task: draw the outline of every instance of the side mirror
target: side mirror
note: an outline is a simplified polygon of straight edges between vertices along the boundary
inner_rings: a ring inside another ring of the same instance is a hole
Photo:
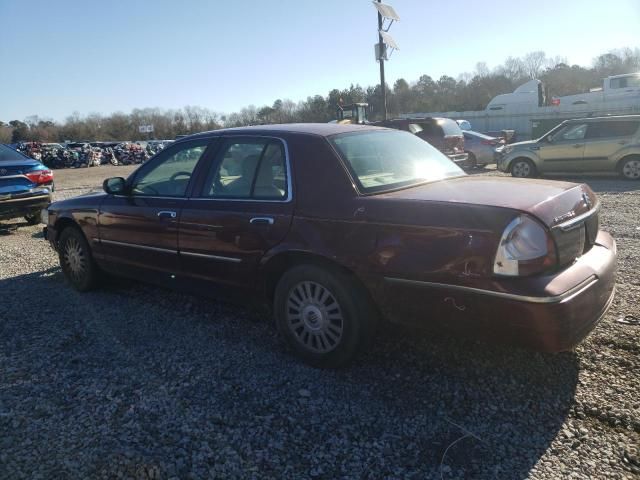
[[[126,183],[124,178],[120,177],[112,177],[104,180],[103,185],[103,189],[106,193],[111,194],[123,194],[125,191]]]
[[[546,142],[548,143],[552,143],[553,139],[553,135],[549,135],[545,137]]]

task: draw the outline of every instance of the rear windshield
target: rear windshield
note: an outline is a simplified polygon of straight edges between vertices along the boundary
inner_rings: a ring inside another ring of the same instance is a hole
[[[471,138],[473,137],[485,140],[493,140],[496,138],[494,137],[477,132],[473,131],[467,131],[469,130],[462,132],[466,139],[467,138]]]
[[[373,193],[395,189],[427,182],[465,175],[463,171],[448,158],[425,141],[408,132],[392,130],[357,132],[335,135],[329,139],[336,148],[348,166],[359,185],[359,189],[364,193]]]
[[[0,162],[5,161],[23,161],[28,159],[20,153],[15,150],[4,145],[0,144]]]
[[[462,131],[456,122],[452,120],[448,119],[439,119],[437,122],[438,126],[440,126],[444,132],[445,136],[462,136]]]

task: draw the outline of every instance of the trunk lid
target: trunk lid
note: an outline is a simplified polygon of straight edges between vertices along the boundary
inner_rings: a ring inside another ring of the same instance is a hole
[[[456,178],[432,183],[378,195],[375,196],[392,200],[410,200],[418,202],[448,202],[506,208],[528,213],[536,217],[546,225],[551,228],[587,212],[597,204],[596,196],[587,185],[559,181],[490,177],[463,176]]]
[[[502,208],[526,213],[535,217],[549,228],[557,250],[559,266],[565,266],[570,264],[593,246],[599,229],[598,201],[595,195],[587,185],[558,181],[464,176],[456,178],[392,192],[377,196],[403,203],[402,210],[412,212],[416,222],[420,221],[420,208],[410,208],[409,204],[421,202],[469,205],[467,223],[481,221],[497,230],[504,227],[514,216],[506,215],[498,222],[495,211],[487,216],[478,208],[483,206],[495,208]]]

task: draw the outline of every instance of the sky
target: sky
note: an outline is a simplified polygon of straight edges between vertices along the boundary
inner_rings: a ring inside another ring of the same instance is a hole
[[[374,58],[373,46],[377,39],[377,13],[370,0],[82,0],[0,0],[0,121],[36,116],[61,121],[73,112],[106,114],[145,107],[178,108],[193,104],[226,114],[248,105],[270,105],[278,98],[298,101],[315,94],[325,95],[333,88],[347,88],[351,83],[366,86],[379,83],[379,68]],[[401,77],[412,83],[425,73],[436,79],[445,74],[455,77],[464,72],[472,72],[477,62],[486,62],[491,69],[502,63],[507,56],[522,56],[531,51],[542,50],[549,56],[565,56],[571,64],[590,65],[594,57],[613,49],[640,46],[640,0],[456,0],[384,0],[395,8],[401,19],[389,31],[400,47],[385,65],[388,84]]]

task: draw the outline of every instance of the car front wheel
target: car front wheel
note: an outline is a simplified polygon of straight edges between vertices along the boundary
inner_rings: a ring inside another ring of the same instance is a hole
[[[337,368],[352,360],[361,346],[369,340],[375,324],[375,314],[360,286],[346,274],[333,269],[327,269],[314,265],[299,265],[286,272],[278,283],[275,294],[274,305],[277,326],[280,334],[297,355],[312,366],[324,368]]]
[[[29,225],[35,225],[40,224],[42,220],[41,213],[42,212],[38,211],[24,217],[28,224]]]
[[[524,178],[531,178],[536,176],[536,168],[532,161],[525,159],[520,158],[513,161],[511,165],[511,174],[513,177]]]
[[[623,177],[630,180],[640,180],[640,157],[631,157],[622,163],[620,171],[621,171]]]
[[[99,274],[98,268],[94,261],[88,244],[84,236],[80,230],[74,227],[67,227],[62,232],[59,239],[58,244],[59,259],[62,270],[66,278],[76,290],[83,292],[91,290],[96,286]]]

